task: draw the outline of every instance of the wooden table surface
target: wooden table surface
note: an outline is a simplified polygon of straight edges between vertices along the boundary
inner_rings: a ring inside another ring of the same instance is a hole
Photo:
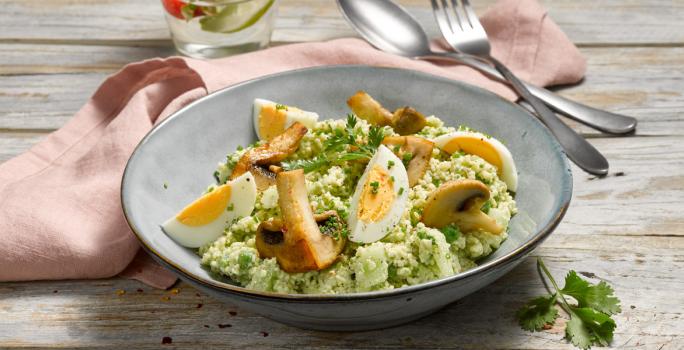
[[[588,58],[588,71],[584,83],[559,90],[562,95],[600,107],[638,117],[638,132],[632,137],[609,137],[572,123],[611,161],[612,174],[600,180],[573,168],[575,192],[568,214],[552,236],[532,254],[542,256],[559,279],[570,268],[610,281],[622,301],[623,312],[618,317],[614,348],[684,349],[684,116],[684,0],[599,1],[583,0],[544,0],[550,14]],[[128,348],[135,349],[159,348],[165,336],[173,341],[163,347],[280,348],[336,349],[341,348],[433,348],[569,349],[560,325],[540,333],[523,332],[514,321],[513,312],[529,297],[543,292],[532,256],[501,280],[426,318],[404,326],[380,331],[352,333],[332,333],[307,331],[285,326],[238,308],[218,302],[182,283],[167,291],[155,290],[132,280],[119,279],[0,284],[0,347]],[[65,123],[107,76],[131,61],[174,54],[159,0],[0,0],[0,162],[19,154]],[[276,43],[319,40],[354,35],[330,0],[283,0],[273,38]],[[427,0],[401,1],[436,34]],[[492,1],[476,0],[479,13]]]

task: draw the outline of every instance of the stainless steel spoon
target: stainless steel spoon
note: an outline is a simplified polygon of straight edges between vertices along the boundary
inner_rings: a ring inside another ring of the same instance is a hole
[[[372,0],[338,0],[338,5],[349,22],[364,38],[381,50],[400,55],[416,58],[441,58],[454,60],[503,79],[496,69],[476,57],[454,52],[435,52],[430,49],[428,37],[418,22],[402,8],[390,1]],[[542,119],[564,148],[568,157],[580,167],[591,174],[604,175],[608,173],[608,162],[592,145],[562,122],[552,113],[547,117]]]
[[[388,0],[338,0],[338,5],[347,20],[357,32],[373,45],[381,50],[403,56],[424,59],[448,59],[469,66],[503,82],[507,81],[495,68],[473,56],[451,52],[444,53],[431,51],[430,42],[424,30],[416,20],[401,7]],[[554,110],[579,122],[603,132],[614,134],[624,134],[634,132],[638,121],[634,118],[598,109],[567,99],[548,90],[526,83],[525,87],[535,96],[543,101]]]

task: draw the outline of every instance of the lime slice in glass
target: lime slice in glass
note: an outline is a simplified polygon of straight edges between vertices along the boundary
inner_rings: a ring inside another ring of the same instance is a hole
[[[203,17],[200,21],[202,30],[211,32],[224,33],[232,33],[240,31],[253,25],[264,15],[265,15],[273,4],[275,0],[252,0],[244,2],[228,4],[219,11],[216,15]]]

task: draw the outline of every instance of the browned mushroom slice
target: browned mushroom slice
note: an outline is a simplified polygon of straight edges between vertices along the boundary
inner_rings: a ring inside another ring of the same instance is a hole
[[[364,91],[358,91],[346,101],[354,114],[374,125],[382,126],[391,125],[393,116],[389,111],[382,107],[383,106]]]
[[[275,257],[283,270],[287,272],[300,272],[323,269],[331,265],[337,258],[344,247],[346,239],[340,235],[334,237],[328,234],[323,234],[317,223],[316,218],[320,219],[322,223],[326,223],[335,218],[332,225],[324,224],[326,233],[329,227],[340,227],[337,223],[343,223],[335,212],[327,212],[315,217],[309,203],[304,178],[304,172],[300,169],[295,171],[282,172],[277,175],[276,181],[279,197],[279,204],[283,218],[281,222],[277,220],[271,220],[261,224],[257,233],[256,245],[261,257]]]
[[[429,196],[423,211],[422,221],[427,226],[437,228],[442,228],[451,224],[456,224],[462,232],[470,232],[480,229],[495,234],[499,234],[503,231],[503,227],[496,222],[495,220],[484,213],[480,209],[484,202],[488,200],[490,196],[489,188],[481,182],[474,180],[457,180],[445,183],[437,189]]]
[[[231,180],[249,171],[254,175],[258,190],[264,190],[275,184],[275,179],[276,175],[270,166],[283,160],[296,151],[304,135],[307,133],[308,129],[299,122],[296,122],[281,134],[272,139],[270,142],[251,149],[244,153],[237,163],[230,177]]]
[[[392,126],[395,132],[401,135],[407,135],[416,134],[424,128],[427,122],[424,115],[413,108],[407,106],[395,110],[393,114]]]
[[[382,143],[395,153],[401,159],[407,164],[407,171],[409,182],[409,186],[413,187],[423,176],[428,169],[430,160],[432,156],[432,151],[434,147],[434,143],[426,139],[415,136],[389,136],[384,138]]]

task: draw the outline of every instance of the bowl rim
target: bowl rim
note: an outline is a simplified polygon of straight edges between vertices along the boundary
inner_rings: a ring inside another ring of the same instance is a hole
[[[318,302],[329,303],[367,300],[400,296],[452,283],[456,281],[469,279],[523,257],[527,255],[546,239],[561,222],[569,207],[573,191],[573,181],[571,169],[568,159],[563,149],[545,126],[520,106],[505,99],[487,90],[465,82],[409,69],[390,67],[380,67],[364,65],[325,65],[285,71],[262,76],[225,87],[208,94],[190,103],[173,113],[160,123],[152,127],[137,145],[126,163],[120,186],[120,198],[125,220],[145,251],[157,261],[168,268],[182,279],[192,282],[213,290],[264,300],[295,302]],[[559,209],[543,228],[538,230],[526,241],[508,253],[498,258],[457,274],[414,285],[388,290],[338,294],[294,294],[258,291],[212,279],[206,279],[189,272],[156,250],[144,238],[130,217],[124,200],[126,196],[125,189],[127,176],[130,171],[131,160],[138,154],[141,148],[154,133],[168,122],[191,108],[216,94],[268,79],[313,71],[330,69],[361,69],[381,71],[397,71],[418,75],[422,77],[472,89],[500,100],[523,111],[543,128],[560,158],[567,174],[565,190],[561,192]]]

